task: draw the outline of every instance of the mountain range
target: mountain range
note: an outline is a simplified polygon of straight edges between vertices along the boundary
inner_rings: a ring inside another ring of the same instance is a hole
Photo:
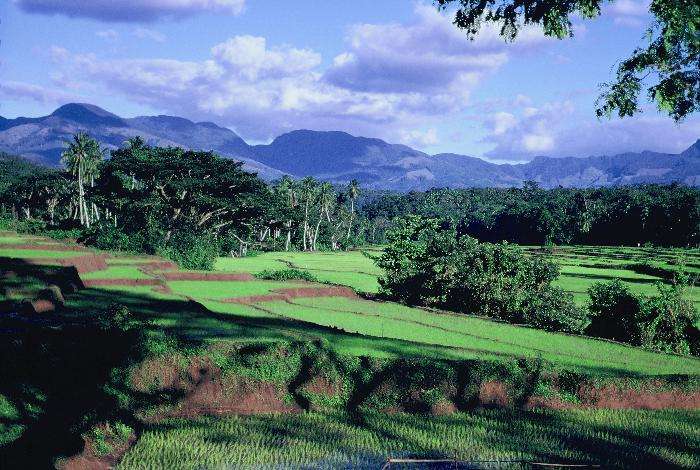
[[[645,152],[581,158],[537,157],[528,163],[516,164],[495,164],[479,158],[454,154],[430,155],[403,145],[391,144],[379,139],[353,136],[345,132],[298,130],[281,135],[266,145],[249,145],[233,131],[210,122],[195,122],[179,117],[161,115],[123,118],[91,104],[71,103],[60,107],[48,116],[32,118],[0,119],[0,151],[22,156],[39,163],[53,166],[58,165],[66,142],[78,131],[85,131],[110,150],[116,148],[132,137],[140,136],[151,145],[176,146],[200,150],[212,150],[223,156],[242,161],[247,170],[256,172],[264,179],[273,180],[285,174],[295,177],[311,176],[336,183],[344,183],[355,178],[365,187],[376,189],[425,190],[434,187],[497,187],[518,186],[527,180],[537,181],[542,187],[589,187],[644,183],[662,183],[679,182],[695,186],[700,186],[700,140],[680,154]]]

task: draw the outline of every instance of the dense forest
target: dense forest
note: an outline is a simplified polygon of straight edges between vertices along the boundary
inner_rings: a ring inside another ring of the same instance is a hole
[[[483,241],[507,241],[524,245],[573,244],[635,246],[649,244],[661,246],[698,246],[700,242],[700,191],[696,188],[679,185],[645,185],[581,189],[574,188],[540,189],[535,182],[528,182],[521,188],[436,189],[427,192],[389,193],[382,194],[362,204],[362,212],[375,226],[398,216],[416,215],[448,221],[465,233]]]
[[[76,134],[62,155],[65,169],[45,168],[11,155],[0,155],[0,209],[3,218],[25,231],[41,231],[74,238],[103,249],[163,254],[189,267],[205,268],[219,255],[244,256],[252,250],[340,250],[369,243],[386,244],[388,231],[399,216],[418,215],[435,219],[481,241],[505,241],[529,245],[563,244],[697,246],[700,242],[700,190],[680,185],[650,185],[587,189],[542,189],[530,181],[521,188],[437,189],[426,192],[399,193],[363,190],[356,181],[342,187],[308,177],[297,181],[286,177],[269,184],[241,168],[241,163],[206,152],[149,146],[139,138],[132,139],[110,155],[86,134]]]

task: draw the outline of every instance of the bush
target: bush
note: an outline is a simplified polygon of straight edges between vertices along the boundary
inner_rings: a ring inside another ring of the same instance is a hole
[[[575,304],[572,295],[563,291],[559,288],[546,288],[534,297],[529,309],[525,314],[525,323],[549,331],[558,331],[581,334],[589,323],[589,317],[586,311]]]
[[[38,219],[27,219],[23,220],[18,220],[13,223],[14,228],[13,229],[19,233],[33,234],[39,234],[45,231],[47,226],[46,222],[42,220]]]
[[[164,249],[159,250],[159,254],[170,259],[176,263],[182,268],[190,270],[202,270],[209,271],[213,269],[216,259],[220,254],[220,247],[218,242],[211,237],[206,235],[198,235],[187,232],[175,232]]]
[[[92,246],[101,250],[112,251],[119,251],[135,253],[153,253],[153,247],[152,249],[141,234],[127,234],[119,228],[111,225],[100,225],[84,230],[82,236],[78,239],[82,243]]]
[[[640,300],[629,291],[628,287],[618,279],[594,283],[588,290],[589,300],[588,307],[591,318],[591,322],[586,331],[589,335],[613,340],[638,344],[640,340],[639,335],[638,319],[640,308]]]
[[[644,346],[658,351],[688,355],[692,352],[697,352],[697,328],[695,324],[699,320],[698,313],[690,300],[684,297],[685,291],[685,284],[675,284],[671,286],[664,285],[659,283],[657,287],[660,292],[658,296],[643,298],[640,302],[640,330],[641,342]]]
[[[302,280],[312,282],[319,282],[317,277],[308,271],[290,268],[291,269],[273,270],[265,270],[255,274],[255,277],[259,279],[280,281],[293,280]]]
[[[550,286],[559,274],[558,266],[541,256],[527,256],[519,247],[505,243],[498,244],[482,243],[449,227],[441,226],[437,221],[416,217],[399,220],[396,229],[388,233],[389,244],[377,263],[386,273],[379,281],[383,295],[411,304],[421,304],[496,318],[513,323],[533,322],[534,326],[553,330],[580,331],[587,324],[586,315],[574,306],[571,299]]]

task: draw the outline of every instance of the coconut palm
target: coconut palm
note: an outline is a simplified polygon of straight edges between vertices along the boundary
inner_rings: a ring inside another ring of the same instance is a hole
[[[355,201],[360,193],[360,188],[359,183],[356,179],[352,179],[347,187],[347,194],[350,200],[351,206],[351,210],[350,219],[348,224],[348,228],[346,236],[349,239],[353,222],[355,209]]]
[[[85,199],[85,183],[88,179],[93,185],[103,153],[98,142],[90,137],[85,132],[78,132],[74,136],[72,141],[67,144],[67,148],[62,154],[61,160],[71,174],[77,179],[78,191],[78,211],[81,224],[90,228],[91,218]]]

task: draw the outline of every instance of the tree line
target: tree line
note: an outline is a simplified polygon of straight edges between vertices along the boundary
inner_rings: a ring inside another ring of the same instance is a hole
[[[527,245],[570,244],[635,246],[649,244],[660,246],[700,246],[700,190],[680,184],[663,185],[655,184],[598,188],[558,188],[547,190],[540,188],[535,182],[527,182],[520,188],[435,189],[426,192],[388,193],[379,194],[363,203],[362,212],[373,227],[387,227],[386,222],[401,216],[416,215],[448,221],[463,232],[480,240],[493,242],[504,241]],[[374,235],[378,242],[384,241],[384,229]]]
[[[338,250],[364,243],[366,224],[355,208],[361,190],[356,180],[341,188],[309,177],[299,180],[285,177],[271,184],[242,169],[242,163],[208,152],[150,146],[138,137],[131,139],[109,156],[99,143],[84,133],[77,133],[67,145],[62,157],[65,169],[55,169],[36,166],[23,159],[5,155],[0,161],[0,208],[5,216],[29,231],[39,231],[74,237],[88,244],[104,249],[165,254],[188,267],[207,268],[215,257],[224,254],[243,256],[251,250]]]

